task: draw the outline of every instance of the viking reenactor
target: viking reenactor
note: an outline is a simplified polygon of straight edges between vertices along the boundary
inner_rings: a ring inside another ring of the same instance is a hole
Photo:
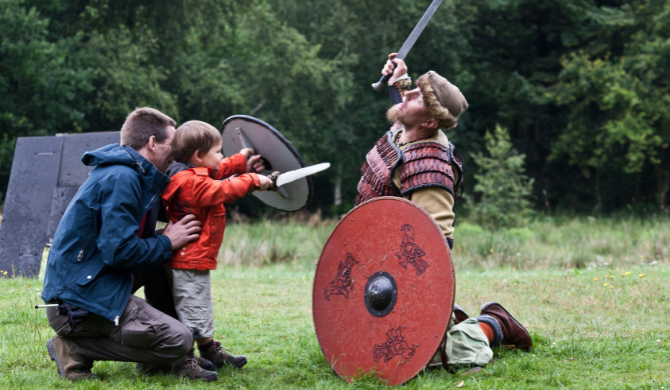
[[[464,177],[461,155],[443,132],[455,128],[458,122],[458,116],[468,108],[468,104],[460,89],[434,71],[427,72],[416,81],[417,88],[409,90],[411,82],[405,63],[392,55],[381,73],[391,75],[389,84],[392,106],[386,114],[392,126],[367,155],[355,202],[357,206],[365,201],[382,196],[402,197],[420,206],[436,221],[445,236],[450,248],[454,246],[454,203]],[[531,347],[532,341],[526,329],[499,304],[490,302],[483,305],[480,315],[476,319],[470,318],[459,305],[454,306],[453,324],[449,327],[442,354],[437,353],[431,364],[441,364],[443,354],[448,364],[485,366],[493,356],[490,347],[499,345],[512,346],[526,350]],[[410,226],[405,232],[402,249],[408,241],[411,251],[417,251]],[[422,272],[421,263],[416,263],[417,272]]]

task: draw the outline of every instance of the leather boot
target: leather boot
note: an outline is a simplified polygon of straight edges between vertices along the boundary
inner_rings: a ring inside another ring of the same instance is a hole
[[[196,358],[198,361],[198,365],[205,370],[213,371],[216,368],[212,362],[202,357],[196,357]]]
[[[454,304],[453,312],[454,314],[454,324],[457,324],[464,321],[469,318],[468,314],[464,311],[464,309],[457,304]]]
[[[243,355],[237,356],[233,356],[229,350],[222,349],[221,343],[217,341],[208,349],[204,351],[200,350],[201,357],[202,357],[210,361],[218,368],[222,367],[225,365],[230,365],[235,367],[239,369],[243,367],[247,362],[247,358]]]
[[[495,336],[492,346],[502,345],[517,348],[528,351],[532,345],[532,340],[527,330],[501,305],[495,302],[490,302],[483,305],[480,315],[476,318],[478,322],[486,323],[493,328]]]
[[[172,364],[158,364],[140,363],[136,363],[136,371],[141,372],[148,376],[151,376],[162,373],[163,374],[170,374],[171,370]],[[209,370],[210,371],[215,369],[215,366],[209,361],[200,357],[196,357],[199,366],[205,370]]]
[[[56,362],[58,374],[63,378],[71,380],[88,379],[98,379],[91,371],[94,362],[77,354],[72,349],[72,341],[58,336],[54,336],[47,341],[47,349],[51,360]]]
[[[191,352],[174,363],[172,364],[171,371],[171,375],[185,376],[191,379],[204,379],[208,382],[215,381],[219,378],[216,372],[204,370],[198,363],[198,358],[194,356],[192,350]]]
[[[169,374],[171,371],[172,364],[161,364],[139,363],[139,361],[136,365],[136,371],[144,374],[148,376],[152,376],[158,374]]]

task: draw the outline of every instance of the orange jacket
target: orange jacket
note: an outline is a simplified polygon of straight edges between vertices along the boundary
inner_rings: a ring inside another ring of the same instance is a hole
[[[236,154],[231,157],[223,159],[217,169],[198,167],[187,169],[175,174],[162,194],[162,198],[167,208],[167,215],[169,219],[175,222],[190,214],[194,214],[202,224],[202,230],[198,239],[173,252],[173,258],[165,267],[176,269],[201,270],[211,270],[216,269],[218,252],[222,243],[226,216],[224,203],[231,203],[238,199],[243,197],[259,184],[258,176],[254,173],[246,174],[246,158],[241,154]],[[224,179],[234,174],[241,174],[241,176]]]

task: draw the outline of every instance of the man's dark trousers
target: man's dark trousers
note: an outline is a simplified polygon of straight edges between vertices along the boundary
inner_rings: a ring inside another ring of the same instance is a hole
[[[70,339],[74,345],[74,353],[91,361],[103,361],[107,360],[148,363],[153,364],[170,364],[187,354],[193,343],[191,332],[180,322],[152,307],[142,299],[135,296],[131,296],[124,312],[119,321],[118,326],[112,321],[92,313],[82,322],[73,327],[67,315],[58,315],[58,308],[47,308],[47,316],[50,325],[58,335]]]

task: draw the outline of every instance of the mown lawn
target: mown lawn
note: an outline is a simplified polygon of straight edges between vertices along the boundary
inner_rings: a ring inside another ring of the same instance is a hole
[[[555,263],[539,263],[527,267],[509,263],[496,266],[479,265],[455,254],[457,266],[457,302],[474,316],[485,301],[499,301],[528,327],[535,344],[530,353],[496,349],[495,361],[478,373],[463,375],[466,369],[454,375],[438,369],[428,369],[403,387],[409,389],[457,388],[459,382],[469,389],[527,389],[550,388],[593,389],[670,389],[670,315],[670,267],[662,255],[667,248],[658,248],[660,254],[634,252],[642,248],[652,248],[640,237],[636,246],[628,246],[629,253],[597,254],[580,269]],[[241,370],[222,369],[216,383],[198,383],[168,376],[145,377],[136,373],[132,363],[97,362],[93,370],[101,381],[73,383],[60,380],[45,348],[45,342],[52,334],[42,311],[33,309],[41,289],[41,281],[12,278],[0,281],[4,297],[0,301],[0,388],[135,388],[146,389],[171,388],[253,388],[382,389],[384,384],[368,376],[349,385],[338,378],[323,358],[314,333],[311,314],[311,290],[314,265],[310,259],[329,227],[293,227],[303,238],[286,244],[304,257],[261,267],[223,266],[213,274],[217,338],[236,353],[246,353],[250,363]],[[259,246],[258,235],[270,228],[280,231],[282,224],[268,222],[265,227],[233,225],[227,237],[251,231],[251,245]],[[524,256],[535,247],[538,255],[548,243],[534,242],[530,236],[523,239]],[[640,222],[641,234],[659,241],[651,222]],[[587,221],[581,231],[590,235],[581,238],[586,244],[603,232],[589,231]],[[611,244],[616,247],[616,229],[610,227]],[[656,229],[665,232],[670,224],[662,223]],[[282,237],[275,237],[273,242],[281,248]],[[564,228],[554,226],[552,234],[559,234]],[[462,237],[463,241],[476,242],[474,237]],[[499,249],[493,248],[488,257],[494,256]],[[596,249],[575,247],[583,252]],[[533,235],[542,233],[531,229]]]

